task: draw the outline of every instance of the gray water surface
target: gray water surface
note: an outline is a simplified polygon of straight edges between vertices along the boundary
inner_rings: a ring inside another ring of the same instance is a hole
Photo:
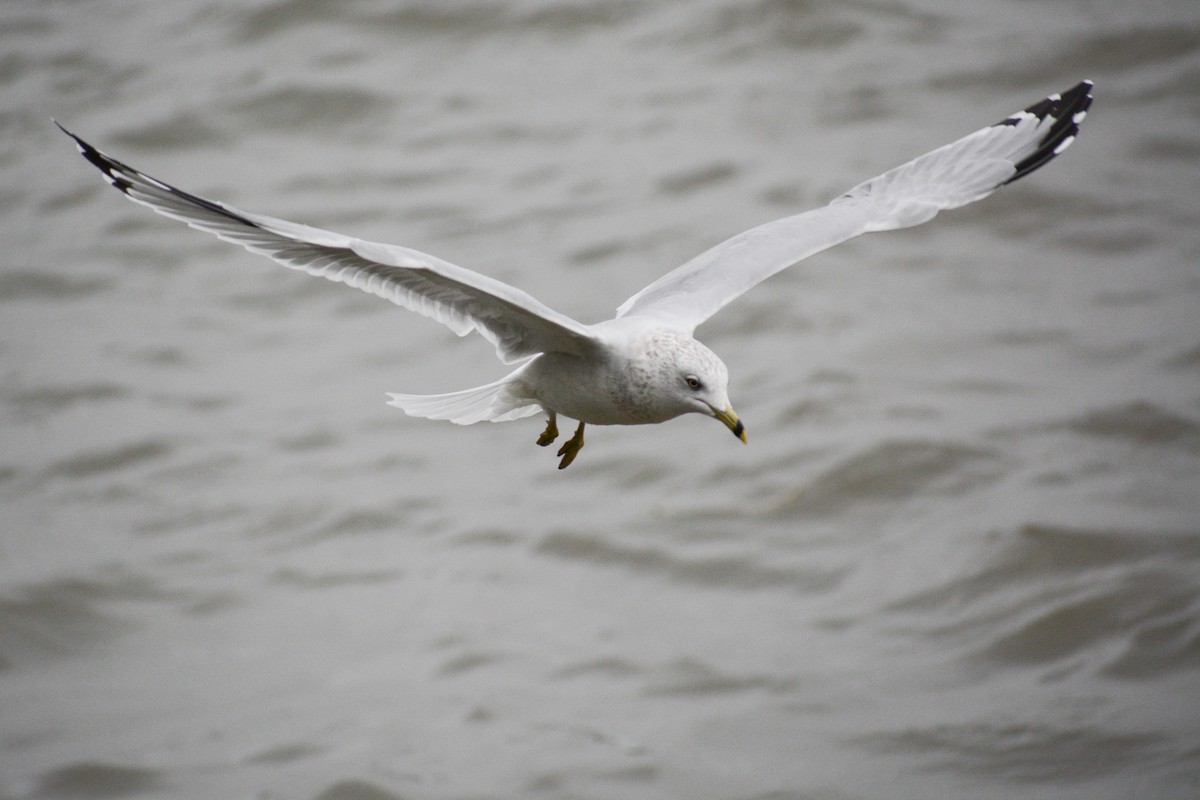
[[[635,2],[631,0],[120,2],[0,4],[0,242],[0,798],[777,798],[819,800],[966,798],[1197,798],[1200,790],[1200,17],[1193,2]],[[384,404],[386,391],[442,393],[503,375],[489,347],[370,296],[285,270],[122,200],[49,122],[52,116],[118,158],[187,189],[255,211],[426,251],[508,281],[584,322],[606,318],[632,292],[710,245],[749,226],[821,204],[862,180],[1086,78],[1098,96],[1078,143],[1044,171],[918,229],[861,238],[807,261],[732,304],[698,332],[730,365],[732,399],[750,430],[748,448],[700,416],[646,428],[596,428],[570,470],[534,444],[541,420],[464,428],[407,417]]]

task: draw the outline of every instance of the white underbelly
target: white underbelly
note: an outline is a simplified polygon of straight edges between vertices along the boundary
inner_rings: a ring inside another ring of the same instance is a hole
[[[593,425],[623,425],[646,424],[665,421],[648,417],[642,410],[631,407],[624,399],[621,389],[622,373],[608,364],[589,362],[563,354],[547,354],[538,357],[522,375],[528,394],[535,399],[547,410],[566,417]]]

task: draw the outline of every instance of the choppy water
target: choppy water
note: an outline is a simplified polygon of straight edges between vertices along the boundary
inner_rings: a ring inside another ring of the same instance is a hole
[[[0,797],[491,798],[1193,798],[1200,795],[1200,16],[1193,2],[636,2],[632,0],[166,3],[9,2],[0,6],[0,209]],[[49,123],[51,116],[150,173],[244,208],[427,250],[521,286],[563,312],[594,321],[653,278],[728,234],[821,202],[863,179],[1086,77],[1097,81],[1097,100],[1079,143],[1053,166],[989,199],[912,231],[863,238],[811,260],[730,306],[700,332],[731,366],[733,400],[750,428],[749,448],[700,417],[646,429],[597,429],[569,471],[534,444],[540,421],[464,428],[408,418],[384,405],[384,391],[451,391],[503,374],[487,347],[365,295],[286,271],[122,201]]]

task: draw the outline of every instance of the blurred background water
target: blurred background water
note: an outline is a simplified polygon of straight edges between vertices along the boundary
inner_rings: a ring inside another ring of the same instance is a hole
[[[1194,2],[714,0],[87,2],[13,0],[0,6],[0,242],[0,797],[393,798],[1197,798],[1200,788],[1200,16]],[[605,319],[626,296],[708,246],[749,226],[820,204],[860,181],[1085,78],[1097,81],[1097,100],[1078,144],[1043,172],[919,229],[862,238],[808,261],[731,305],[699,332],[732,368],[732,399],[749,426],[749,448],[700,417],[649,428],[596,428],[578,462],[563,474],[535,443],[541,420],[466,428],[408,418],[384,404],[384,391],[449,392],[504,374],[489,347],[369,296],[285,270],[123,201],[50,123],[52,115],[115,156],[183,187],[255,211],[428,251],[512,283],[582,321]]]

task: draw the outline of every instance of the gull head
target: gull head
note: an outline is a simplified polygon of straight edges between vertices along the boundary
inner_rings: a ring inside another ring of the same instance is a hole
[[[728,369],[721,359],[707,347],[683,332],[667,329],[656,329],[643,336],[631,350],[624,383],[630,404],[649,422],[660,422],[688,413],[700,413],[717,419],[729,428],[740,441],[746,442],[745,428],[733,409],[728,396]]]

